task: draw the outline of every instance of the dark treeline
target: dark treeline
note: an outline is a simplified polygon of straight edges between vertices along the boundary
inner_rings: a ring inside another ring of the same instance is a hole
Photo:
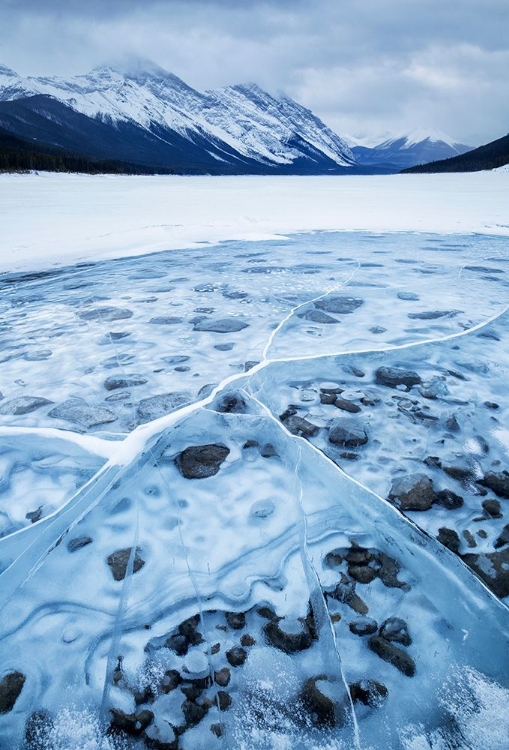
[[[24,172],[34,170],[57,172],[77,172],[91,174],[173,174],[174,170],[169,168],[151,167],[121,162],[96,159],[79,154],[72,153],[46,144],[40,144],[14,136],[6,131],[0,130],[0,172]]]
[[[508,135],[461,155],[447,159],[413,167],[403,170],[403,173],[427,173],[450,172],[466,172],[496,169],[509,163],[509,135]]]

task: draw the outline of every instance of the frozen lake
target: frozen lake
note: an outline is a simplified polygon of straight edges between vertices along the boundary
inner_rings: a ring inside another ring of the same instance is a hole
[[[507,237],[472,233],[466,222],[463,202],[463,231],[321,231],[276,236],[276,226],[265,225],[266,239],[197,243],[189,249],[66,264],[57,251],[58,265],[9,262],[0,278],[0,603],[0,748],[59,750],[81,746],[87,749],[316,748],[505,750],[509,728],[509,404],[509,254]]]

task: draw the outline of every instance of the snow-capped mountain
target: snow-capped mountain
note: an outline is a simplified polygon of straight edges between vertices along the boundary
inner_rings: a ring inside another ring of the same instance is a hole
[[[470,151],[472,147],[459,143],[449,136],[437,130],[431,129],[417,128],[410,132],[389,138],[370,148],[364,145],[357,145],[352,148],[352,152],[359,163],[366,165],[385,164],[401,169],[459,155]]]
[[[355,168],[355,160],[348,145],[311,112],[285,95],[274,97],[253,84],[228,87],[213,91],[199,92],[174,75],[150,63],[143,63],[125,70],[106,67],[66,80],[56,77],[21,77],[8,68],[0,67],[0,127],[25,138],[37,139],[54,145],[104,158],[124,159],[133,162],[206,171],[213,167],[217,171],[273,171],[320,173]]]

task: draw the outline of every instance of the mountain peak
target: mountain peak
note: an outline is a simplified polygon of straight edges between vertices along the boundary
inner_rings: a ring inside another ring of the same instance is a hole
[[[18,75],[15,71],[8,67],[1,64],[0,65],[0,75],[3,75],[11,77],[18,77]]]
[[[456,139],[435,128],[428,128],[418,127],[387,140],[386,143],[393,143],[399,140],[404,140],[406,149],[426,141],[432,143],[444,143],[449,146],[453,147],[460,142]]]

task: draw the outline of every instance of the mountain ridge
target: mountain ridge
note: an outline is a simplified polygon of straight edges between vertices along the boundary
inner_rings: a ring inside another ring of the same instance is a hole
[[[9,69],[0,68],[0,102],[4,104],[0,117],[0,126],[8,129],[17,126],[5,119],[5,103],[25,100],[34,102],[34,97],[43,96],[49,97],[77,113],[117,128],[123,125],[147,131],[153,138],[173,141],[177,138],[182,151],[182,138],[189,143],[190,151],[195,151],[198,141],[209,157],[203,156],[205,163],[213,159],[231,167],[243,162],[263,168],[290,168],[319,173],[356,167],[355,160],[347,144],[311,112],[286,96],[275,98],[254,84],[241,84],[211,91],[199,92],[174,75],[156,66],[149,72],[143,68],[126,74],[112,67],[96,68],[89,73],[66,80],[58,77],[21,77]],[[36,133],[24,130],[17,134],[25,137],[37,137]],[[101,158],[119,157],[108,153],[100,153]],[[126,152],[125,157],[132,161],[132,154]],[[133,147],[138,138],[133,132]]]
[[[311,111],[284,93],[270,94],[255,83],[237,84],[199,92],[174,74],[147,60],[134,60],[123,66],[102,66],[67,79],[57,76],[21,76],[6,66],[0,65],[0,127],[22,138],[96,159],[112,160],[187,173],[242,174],[324,174],[397,172],[403,168],[465,152],[470,148],[440,133],[422,128],[399,136],[392,136],[373,146],[375,139],[342,138]]]

